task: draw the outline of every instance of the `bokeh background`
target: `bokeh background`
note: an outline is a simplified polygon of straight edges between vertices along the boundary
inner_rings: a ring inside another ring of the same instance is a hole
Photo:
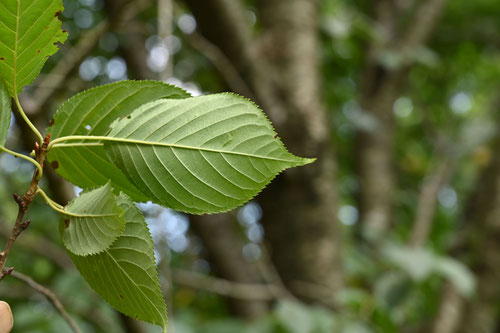
[[[57,54],[50,58],[38,80],[24,91],[20,102],[38,127],[44,129],[58,106],[68,97],[93,86],[126,79],[156,79],[177,85],[196,95],[232,90],[257,102],[267,114],[290,151],[301,156],[319,158],[314,164],[286,171],[254,200],[230,214],[192,217],[148,203],[140,204],[153,236],[160,279],[168,307],[170,333],[265,333],[382,332],[487,333],[500,331],[500,94],[500,1],[490,0],[201,0],[64,0],[65,10],[60,17],[70,38]],[[159,328],[132,320],[117,313],[95,294],[78,274],[59,242],[57,228],[58,216],[38,197],[28,212],[33,224],[17,241],[7,264],[53,290],[84,332],[159,332]],[[70,332],[69,326],[42,295],[13,278],[5,278],[0,287],[0,298],[11,303],[15,317],[15,332]],[[18,208],[11,194],[25,192],[34,167],[7,154],[0,155],[0,237],[7,238]],[[80,192],[56,176],[46,165],[48,177],[43,184],[57,202],[63,204]],[[7,146],[29,154],[35,140],[21,121],[13,120]]]

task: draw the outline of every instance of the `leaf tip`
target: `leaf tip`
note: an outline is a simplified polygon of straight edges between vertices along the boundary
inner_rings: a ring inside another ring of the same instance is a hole
[[[317,159],[315,158],[308,158],[296,157],[296,160],[294,164],[289,167],[298,167],[303,166],[314,163]]]
[[[303,165],[311,164],[315,162],[318,159],[316,158],[305,158],[303,159],[304,163]]]

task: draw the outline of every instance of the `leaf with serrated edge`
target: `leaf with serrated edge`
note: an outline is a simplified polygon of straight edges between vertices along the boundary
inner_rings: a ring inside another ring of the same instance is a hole
[[[68,34],[61,29],[62,22],[57,18],[63,10],[62,0],[1,0],[0,5],[0,79],[4,79],[11,96],[15,96],[21,92],[24,86],[31,84],[40,72],[48,57],[58,51],[57,43],[65,43]]]
[[[53,124],[47,130],[54,139],[65,136],[76,135],[105,135],[109,130],[110,124],[118,118],[127,116],[138,107],[149,102],[163,98],[184,98],[190,96],[186,92],[179,88],[158,81],[121,81],[88,90],[74,96],[64,103],[54,115]],[[113,187],[116,191],[125,191],[134,201],[143,202],[150,200],[131,183],[120,169],[110,162],[102,146],[93,146],[65,146],[55,147],[48,153],[48,159],[56,169],[57,173],[74,184],[82,188],[89,188],[102,185],[111,180]]]
[[[165,328],[167,324],[166,306],[161,292],[155,263],[153,243],[146,223],[141,213],[128,197],[122,193],[117,198],[117,203],[125,212],[126,227],[122,234],[109,248],[98,254],[86,256],[78,256],[70,253],[70,257],[81,274],[93,289],[114,308],[128,316],[161,326]]]
[[[65,246],[72,253],[82,256],[99,253],[108,248],[121,234],[125,226],[124,211],[118,206],[116,198],[113,194],[110,183],[98,188],[83,192],[76,198],[67,205],[64,210],[69,214],[65,218],[66,227],[62,233],[62,239]]]
[[[110,140],[103,140],[108,155],[117,166],[122,169],[132,182],[155,202],[180,211],[197,214],[224,212],[239,206],[253,197],[265,187],[276,175],[285,169],[310,163],[314,160],[296,157],[288,152],[263,113],[257,106],[248,100],[233,94],[219,94],[178,100],[161,100],[150,103],[141,107],[126,118],[116,120],[111,126]]]
[[[5,146],[6,141],[9,127],[11,120],[11,99],[9,94],[6,88],[6,86],[0,78],[0,146]]]

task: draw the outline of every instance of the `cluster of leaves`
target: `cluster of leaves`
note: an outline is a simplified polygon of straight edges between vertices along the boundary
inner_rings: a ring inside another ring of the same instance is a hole
[[[63,243],[76,266],[89,285],[114,307],[126,315],[159,325],[166,330],[167,322],[165,305],[159,285],[151,237],[144,219],[134,203],[149,201],[187,213],[199,214],[223,212],[239,206],[257,194],[279,173],[287,168],[307,164],[313,160],[296,157],[287,151],[262,111],[250,101],[232,94],[191,97],[181,89],[156,81],[123,81],[88,90],[71,98],[58,109],[46,132],[48,160],[59,174],[85,191],[65,207],[53,201],[39,187],[38,191],[52,208],[61,213],[60,232]],[[63,43],[67,37],[58,18],[63,9],[62,0],[8,0],[0,2],[0,143],[4,151],[11,115],[11,96],[16,101],[18,111],[43,142],[43,137],[24,114],[17,95],[36,78],[48,57],[56,52],[58,43]]]

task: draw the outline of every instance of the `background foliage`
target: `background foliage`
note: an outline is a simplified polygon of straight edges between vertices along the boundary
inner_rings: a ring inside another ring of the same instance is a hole
[[[321,107],[308,100],[307,108],[324,110],[329,146],[334,147],[337,169],[333,177],[335,214],[324,218],[339,227],[330,242],[341,251],[340,266],[331,265],[334,276],[324,274],[327,281],[341,280],[338,286],[320,283],[314,272],[331,270],[325,266],[302,276],[279,260],[280,248],[303,268],[297,239],[316,238],[315,230],[295,233],[280,225],[281,238],[274,237],[273,224],[265,221],[299,206],[293,197],[283,200],[270,193],[229,215],[229,225],[213,216],[204,221],[148,203],[139,205],[152,232],[162,288],[166,297],[171,332],[463,332],[489,332],[499,327],[498,304],[500,293],[497,281],[500,256],[496,196],[498,141],[498,79],[500,75],[499,27],[500,4],[496,1],[444,1],[435,25],[418,15],[420,6],[411,1],[393,23],[384,16],[404,1],[380,1],[390,6],[380,11],[369,1],[338,1],[318,0],[318,48],[303,57],[320,59]],[[40,128],[44,128],[63,100],[86,88],[125,79],[164,79],[196,95],[231,90],[257,98],[265,111],[270,109],[243,64],[247,59],[232,57],[242,45],[230,44],[227,48],[209,33],[192,1],[174,2],[171,33],[158,22],[158,3],[151,1],[66,0],[61,18],[69,38],[62,50],[48,60],[39,79],[24,90],[21,101]],[[58,216],[37,197],[28,214],[35,221],[17,243],[8,264],[54,290],[84,332],[156,332],[156,327],[134,322],[118,314],[88,287],[62,250],[57,231]],[[16,280],[7,277],[0,288],[0,297],[12,305],[16,322],[16,332],[70,332],[69,327],[45,299]],[[281,59],[280,51],[266,44],[266,37],[281,33],[270,29],[268,10],[284,10],[257,0],[242,1],[244,17],[253,34],[263,36],[255,48],[267,55],[274,69],[266,72],[273,82],[295,82],[300,86],[309,86],[308,73],[281,77],[289,68]],[[5,238],[17,211],[11,192],[23,193],[32,171],[31,165],[4,153],[0,157],[0,233]],[[278,131],[292,153],[326,160],[314,150],[300,145],[305,131],[281,131],[277,121]],[[6,144],[28,154],[33,141],[17,119]],[[264,292],[260,300],[240,291],[230,281],[252,286],[286,284],[286,290]],[[61,204],[79,189],[67,188],[52,174],[45,185]],[[404,31],[424,26],[433,27],[426,38],[406,49]],[[310,178],[288,182],[287,177],[274,180],[292,194],[294,185],[304,190],[304,197],[319,201],[304,183]],[[370,224],[370,208],[388,216],[386,225]],[[370,160],[368,148],[387,159],[388,163]],[[240,265],[228,265],[228,254],[237,253]],[[287,89],[276,89],[287,105]],[[313,281],[294,287],[293,280]],[[380,138],[376,133],[391,133],[392,137]],[[221,240],[222,251],[218,251],[214,241]],[[427,227],[428,231],[417,231],[416,225]],[[227,26],[220,24],[220,36]],[[372,178],[375,192],[369,191]],[[314,250],[311,257],[322,256]]]

